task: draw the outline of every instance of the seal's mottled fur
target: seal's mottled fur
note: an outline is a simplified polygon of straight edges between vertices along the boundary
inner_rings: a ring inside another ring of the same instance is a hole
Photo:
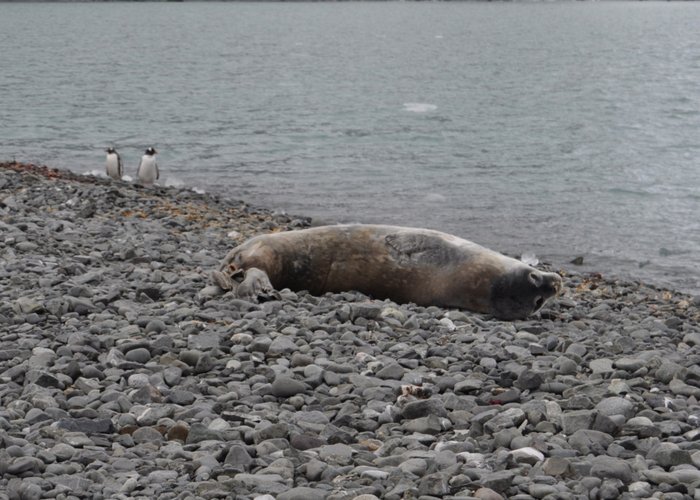
[[[539,310],[549,298],[557,294],[561,286],[561,278],[555,273],[542,272],[523,263],[458,237],[432,230],[378,225],[338,225],[257,236],[236,247],[225,257],[218,275],[226,277],[237,271],[247,271],[238,295],[251,296],[276,289],[307,290],[313,294],[356,290],[380,299],[388,298],[400,303],[412,302],[424,306],[430,305],[459,308],[493,315],[502,319],[523,318]]]

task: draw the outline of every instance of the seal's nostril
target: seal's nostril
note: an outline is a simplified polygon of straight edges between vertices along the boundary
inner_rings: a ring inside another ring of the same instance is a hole
[[[534,307],[535,305],[534,310],[533,312],[537,312],[544,304],[544,298],[540,296],[538,296],[535,300]]]
[[[535,271],[531,272],[528,277],[531,283],[536,286],[539,287],[542,283],[543,279],[541,274]]]

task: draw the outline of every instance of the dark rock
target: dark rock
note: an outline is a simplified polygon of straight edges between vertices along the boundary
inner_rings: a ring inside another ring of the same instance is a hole
[[[651,449],[647,455],[648,459],[653,460],[662,467],[667,469],[671,467],[686,464],[691,464],[692,460],[688,451],[681,449],[677,444],[663,442]]]
[[[444,404],[441,400],[432,397],[431,399],[414,401],[406,404],[401,412],[402,419],[412,419],[434,415],[440,417],[446,417],[447,413]]]
[[[293,434],[290,439],[290,443],[292,447],[298,450],[302,451],[310,449],[317,448],[326,444],[324,440],[316,436],[307,434]]]
[[[112,420],[108,419],[70,418],[72,419],[61,419],[55,423],[56,426],[63,429],[74,432],[82,432],[88,434],[110,434],[115,432],[115,429]]]
[[[592,465],[590,473],[592,476],[599,477],[603,479],[610,478],[618,479],[624,483],[628,484],[635,480],[635,475],[630,465],[625,461],[621,459],[602,455],[594,457],[591,460]]]
[[[288,397],[305,392],[306,388],[305,384],[301,382],[285,376],[278,376],[272,384],[272,394],[278,397]]]
[[[586,429],[582,429],[577,431],[569,437],[568,441],[570,446],[584,455],[591,453],[598,454],[604,454],[607,448],[613,441],[612,436],[599,431]]]
[[[229,450],[224,460],[225,464],[236,466],[240,466],[246,468],[253,463],[253,459],[247,451],[245,447],[238,445],[233,445]]]

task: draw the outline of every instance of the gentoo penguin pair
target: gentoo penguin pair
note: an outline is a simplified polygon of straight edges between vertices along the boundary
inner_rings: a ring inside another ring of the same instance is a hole
[[[155,157],[157,151],[152,147],[148,147],[140,161],[137,171],[137,177],[140,182],[145,185],[153,184],[159,177],[159,172]],[[123,168],[121,159],[119,155],[113,147],[106,148],[107,155],[106,160],[106,172],[109,177],[119,180],[123,177]]]

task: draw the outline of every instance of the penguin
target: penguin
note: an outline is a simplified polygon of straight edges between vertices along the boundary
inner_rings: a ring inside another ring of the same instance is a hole
[[[123,173],[123,168],[121,158],[117,151],[113,147],[109,147],[105,150],[107,154],[106,159],[106,174],[110,177],[116,180],[121,180]]]
[[[152,146],[146,149],[140,161],[137,172],[137,177],[142,184],[147,185],[153,184],[159,177],[159,172],[155,157],[157,152]]]

